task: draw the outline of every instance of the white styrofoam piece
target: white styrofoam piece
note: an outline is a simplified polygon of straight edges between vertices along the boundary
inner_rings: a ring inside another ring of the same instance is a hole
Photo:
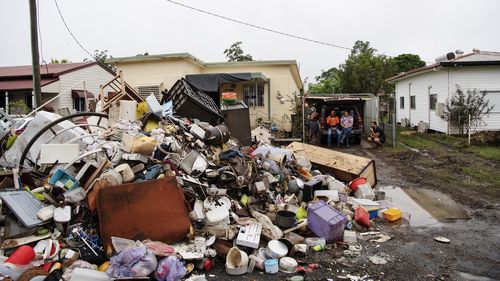
[[[255,186],[257,193],[265,192],[267,190],[264,182],[260,181],[259,182],[255,182]]]
[[[137,153],[125,153],[122,155],[122,159],[124,160],[135,161],[139,161],[143,163],[147,163],[148,162],[148,158],[144,155]]]
[[[52,164],[57,162],[60,163],[69,163],[75,160],[79,157],[80,153],[80,145],[75,143],[71,144],[42,144],[41,147],[40,164]]]
[[[353,202],[359,204],[357,205],[370,206],[377,207],[381,204],[372,200],[360,198],[353,198],[352,200]]]
[[[65,223],[70,221],[71,219],[71,207],[68,205],[64,206],[66,207],[59,207],[54,210],[54,221],[60,223]]]
[[[191,219],[192,220],[197,221],[204,220],[205,218],[205,214],[203,210],[203,203],[201,200],[197,199],[195,202],[193,209],[190,213],[189,216]]]
[[[353,243],[357,242],[357,235],[355,231],[344,230],[343,237],[343,241],[349,243]]]
[[[135,121],[136,119],[137,103],[136,101],[126,100],[120,100],[119,103],[120,103],[119,112],[119,118],[122,119],[131,121]]]
[[[337,190],[316,190],[314,194],[315,197],[325,197],[329,198],[329,201],[339,202],[339,195]]]
[[[54,214],[54,209],[55,211],[56,207],[52,205],[50,205],[43,208],[38,211],[37,216],[40,220],[45,221],[49,220],[49,219],[53,218]]]
[[[152,94],[146,98],[146,102],[148,107],[148,111],[149,111],[161,117],[164,110],[158,101],[154,94]]]
[[[207,222],[210,225],[215,225],[225,221],[229,224],[229,211],[226,207],[222,206],[214,209],[210,211],[206,212]]]
[[[189,132],[193,135],[200,139],[205,139],[206,131],[198,125],[197,124],[193,124],[191,127]]]
[[[357,198],[361,198],[365,199],[374,200],[375,196],[374,192],[369,183],[364,183],[366,184],[360,184],[357,189],[355,193],[355,197]]]
[[[95,270],[80,268],[75,268],[73,272],[69,281],[109,281],[111,280],[109,276],[104,272],[99,271]]]
[[[241,227],[238,234],[236,241],[236,244],[239,245],[248,247],[256,249],[259,247],[260,240],[262,229],[262,224],[258,223],[251,223],[249,224]]]

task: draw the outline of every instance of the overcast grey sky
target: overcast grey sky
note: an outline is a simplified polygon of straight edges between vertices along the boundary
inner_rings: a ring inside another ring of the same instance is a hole
[[[435,57],[461,48],[467,53],[476,47],[481,50],[500,51],[500,23],[498,16],[500,1],[428,0],[351,0],[347,1],[293,0],[256,0],[250,1],[228,0],[176,0],[182,3],[215,13],[265,27],[334,44],[351,47],[356,40],[369,41],[381,53],[394,56],[403,53],[416,53],[426,61],[433,61]],[[230,22],[171,4],[164,0],[57,0],[62,12],[70,28],[88,51],[107,49],[114,57],[131,56],[148,51],[152,54],[188,52],[206,62],[226,60],[222,52],[235,41],[242,41],[244,50],[258,60],[293,59],[298,61],[303,79],[309,76],[309,81],[323,69],[327,69],[344,61],[349,51],[290,38]],[[30,48],[28,0],[0,0],[0,66],[31,64]],[[39,18],[42,38],[43,56],[45,60],[66,58],[74,62],[82,61],[87,55],[77,45],[66,30],[57,12],[54,0],[40,0]]]

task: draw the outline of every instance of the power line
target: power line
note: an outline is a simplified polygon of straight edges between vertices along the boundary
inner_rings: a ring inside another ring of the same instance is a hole
[[[328,46],[346,50],[352,50],[352,48],[347,47],[329,43],[304,37],[302,36],[292,34],[280,31],[265,27],[245,22],[224,16],[207,11],[194,7],[181,3],[171,0],[164,0],[170,3],[202,13],[206,14],[226,20],[240,24],[259,29],[269,32],[297,39],[314,43]]]
[[[284,32],[253,24],[245,22],[214,13],[204,10],[191,6],[178,2],[171,0],[165,0],[165,1],[182,7],[202,13],[219,18],[236,23],[240,24],[277,34],[297,39],[314,43],[328,46],[351,51],[354,49],[348,47],[342,46],[321,41],[312,39],[305,37]],[[387,55],[383,54],[376,54],[374,55],[380,56],[384,56],[389,58],[393,58],[394,56]],[[435,62],[424,61],[424,62],[433,64]]]
[[[77,39],[71,31],[68,26],[64,18],[58,5],[58,4],[57,0],[54,0],[55,4],[61,19],[67,30],[71,36],[82,50],[87,53],[90,57],[95,59],[93,55],[83,47],[83,46]]]

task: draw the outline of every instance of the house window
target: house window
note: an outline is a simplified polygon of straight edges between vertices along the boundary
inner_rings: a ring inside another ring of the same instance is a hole
[[[264,106],[264,85],[244,85],[243,90],[244,102],[249,106],[257,106],[261,107]]]
[[[410,96],[410,108],[412,109],[416,109],[416,98],[413,94],[413,96]]]
[[[404,97],[400,97],[400,108],[403,109],[405,108],[404,99]]]
[[[148,86],[141,86],[137,87],[137,92],[138,90],[139,95],[145,99],[153,93],[158,100],[160,97],[160,86],[158,85],[150,85]]]
[[[437,95],[436,94],[433,94],[429,95],[429,109],[432,110],[436,110],[437,99]]]
[[[76,111],[81,112],[85,112],[86,110],[85,103],[85,99],[83,98],[75,98],[74,96],[73,101],[73,107]]]

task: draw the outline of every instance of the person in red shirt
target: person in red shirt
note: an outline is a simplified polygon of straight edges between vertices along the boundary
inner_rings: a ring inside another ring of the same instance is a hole
[[[327,118],[326,121],[326,125],[328,129],[327,142],[329,147],[330,146],[332,145],[332,135],[334,131],[335,131],[337,135],[337,139],[339,139],[339,134],[341,134],[341,131],[337,129],[339,125],[340,121],[340,119],[337,115],[336,117],[335,111],[332,110],[330,114]]]

